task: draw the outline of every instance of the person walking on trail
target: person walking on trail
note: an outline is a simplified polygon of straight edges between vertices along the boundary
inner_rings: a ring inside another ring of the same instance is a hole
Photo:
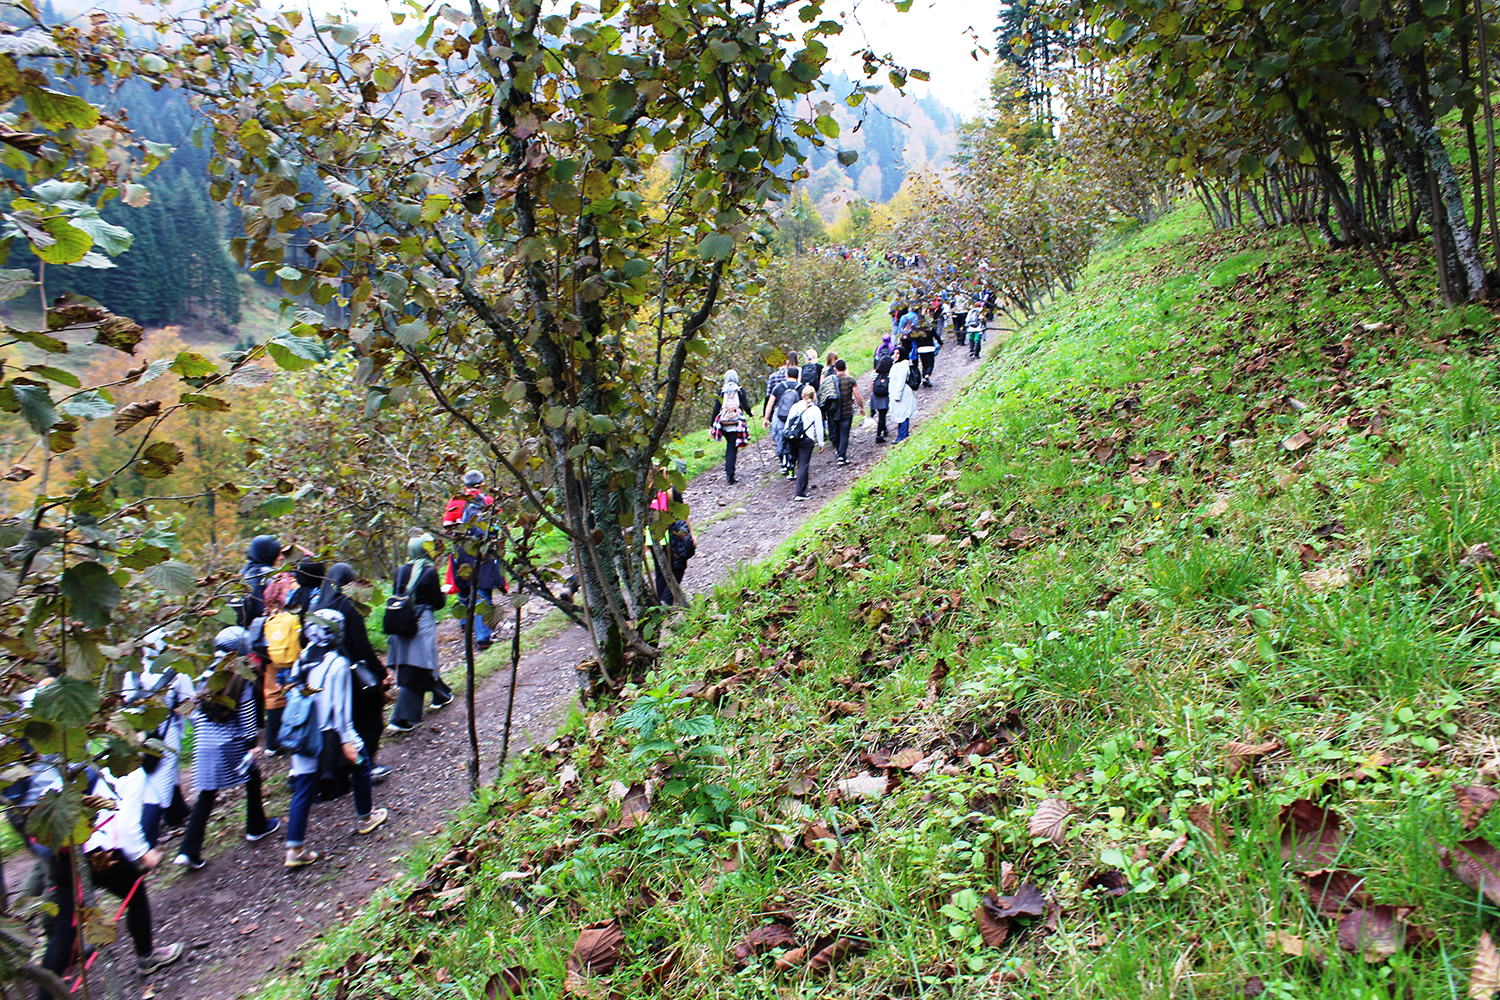
[[[834,362],[836,391],[838,396],[839,411],[835,441],[838,455],[838,465],[843,466],[850,464],[847,455],[854,420],[857,414],[862,414],[864,410],[864,401],[855,378],[847,370],[847,364],[842,358]]]
[[[444,512],[443,526],[455,534],[454,551],[448,562],[444,593],[457,595],[459,604],[467,608],[469,604],[470,586],[474,586],[474,611],[473,632],[475,647],[482,652],[492,645],[493,631],[489,621],[492,612],[494,590],[506,592],[508,587],[499,558],[493,553],[479,554],[471,549],[490,540],[493,498],[482,491],[485,481],[484,472],[471,469],[464,474],[462,495],[449,500]]]
[[[823,370],[823,365],[818,362],[816,349],[808,348],[805,353],[804,360],[799,376],[801,384],[813,386],[815,389],[819,383]]]
[[[152,913],[144,875],[159,865],[162,853],[147,842],[141,828],[141,808],[147,775],[139,769],[117,779],[107,771],[96,772],[87,793],[113,801],[113,807],[97,812],[90,837],[83,845],[84,865],[93,886],[123,900],[124,920],[135,954],[138,975],[149,976],[181,959],[185,946],[180,942],[161,947],[154,947]],[[79,891],[75,883],[74,848],[48,849],[28,839],[28,846],[43,857],[48,868],[50,889],[47,900],[54,909],[40,967],[60,977],[67,971],[76,954]],[[23,795],[9,796],[19,808],[35,805],[47,791],[62,791],[62,775],[55,765],[38,763],[22,781],[27,785]],[[50,1000],[52,992],[39,987],[36,1000]]]
[[[446,602],[435,566],[430,557],[431,536],[425,534],[408,539],[407,554],[410,561],[398,568],[393,580],[392,593],[394,597],[407,596],[416,618],[414,633],[407,635],[388,633],[388,662],[396,671],[397,699],[388,729],[394,732],[410,732],[421,720],[425,695],[431,691],[433,708],[438,710],[453,700],[453,692],[440,676],[440,663],[436,632],[435,612],[442,609]]]
[[[280,754],[277,736],[286,702],[282,689],[289,671],[300,655],[302,622],[298,614],[288,608],[288,603],[297,587],[292,575],[282,574],[272,580],[265,590],[266,615],[251,626],[251,645],[258,662],[260,692],[265,709],[266,752],[273,755]]]
[[[796,457],[796,486],[793,501],[804,501],[808,500],[808,471],[814,447],[821,450],[825,441],[823,433],[821,412],[816,403],[816,394],[812,386],[803,386],[801,400],[793,406],[788,416],[784,439],[794,450]]]
[[[237,624],[247,628],[252,621],[264,615],[264,590],[272,575],[276,572],[275,566],[282,556],[281,546],[276,536],[260,535],[252,539],[247,548],[247,562],[240,572],[241,578],[248,588],[248,594],[241,599],[236,610]]]
[[[146,734],[146,739],[158,741],[165,749],[159,756],[148,751],[141,753],[142,784],[139,823],[148,847],[156,848],[159,838],[162,818],[171,808],[176,797],[180,796],[180,753],[186,726],[186,717],[178,710],[191,702],[196,694],[191,678],[170,667],[157,672],[154,665],[166,650],[166,632],[158,627],[143,637],[140,670],[127,673],[123,678],[121,694],[127,705],[150,704],[167,710],[167,715],[158,726]]]
[[[890,371],[890,399],[888,421],[895,424],[897,433],[896,439],[898,443],[909,436],[911,418],[916,414],[916,392],[911,383],[910,373],[913,366],[919,363],[913,359],[906,359],[894,363]]]
[[[323,751],[317,756],[295,752],[291,758],[290,777],[291,798],[287,819],[285,868],[301,868],[316,862],[320,855],[306,846],[307,827],[313,801],[317,794],[324,758],[332,758],[329,764],[341,762],[353,772],[349,776],[355,806],[357,835],[369,835],[387,819],[387,809],[374,809],[370,760],[363,750],[363,740],[350,713],[353,665],[340,649],[345,637],[343,615],[333,608],[324,608],[310,613],[305,631],[308,644],[299,659],[292,684],[312,694],[311,723],[322,737]]]
[[[875,443],[881,444],[886,442],[888,435],[887,419],[890,405],[891,387],[891,372],[894,364],[893,355],[887,342],[883,342],[881,349],[877,353],[871,387],[870,402],[872,415],[877,419]]]
[[[969,348],[969,356],[973,358],[981,358],[986,325],[984,317],[980,310],[974,309],[970,313],[966,335]]]
[[[783,370],[781,379],[772,394],[768,395],[763,414],[763,427],[770,430],[775,451],[783,473],[787,472],[793,464],[783,442],[786,414],[800,396],[799,372],[796,366],[790,365]]]
[[[370,765],[371,780],[379,781],[390,774],[390,768],[377,764],[380,741],[385,725],[384,710],[388,672],[369,639],[365,620],[343,589],[356,580],[356,573],[350,564],[340,562],[331,566],[313,607],[313,611],[332,609],[342,616],[343,651],[352,665],[350,714]]]
[[[208,822],[220,791],[245,785],[245,839],[256,842],[280,828],[280,820],[266,818],[262,794],[262,778],[258,764],[258,730],[254,682],[236,669],[235,657],[248,658],[251,652],[249,631],[241,626],[228,626],[214,637],[216,661],[197,686],[197,706],[192,716],[194,779],[197,796],[174,863],[195,871],[205,867],[202,850]],[[220,691],[212,690],[211,683],[216,673],[228,669],[232,675]]]
[[[963,331],[967,329],[967,323],[968,315],[974,307],[971,297],[964,290],[959,289],[954,296],[952,307],[952,328],[956,331]]]
[[[913,336],[913,341],[916,355],[921,367],[921,385],[930,387],[937,352],[939,345],[931,328],[924,328],[918,327]]]
[[[667,554],[668,567],[679,589],[689,561],[696,552],[696,544],[692,532],[690,519],[673,519],[669,525],[664,545],[653,549],[653,562],[655,566],[655,584],[658,605],[671,606],[675,604],[675,593],[664,572],[660,559],[660,552],[663,547]],[[683,499],[679,490],[673,488],[670,492],[662,490],[650,504],[652,511],[668,513],[672,504],[682,504]]]
[[[835,367],[838,357],[836,352],[829,350],[822,376],[817,386],[816,399],[821,411],[824,423],[825,439],[835,440],[840,412],[837,373]]]
[[[748,396],[740,385],[737,372],[731,368],[725,374],[719,397],[716,401],[711,416],[710,428],[713,439],[725,441],[725,475],[727,484],[736,484],[736,461],[737,451],[750,443],[748,418],[750,407]]]

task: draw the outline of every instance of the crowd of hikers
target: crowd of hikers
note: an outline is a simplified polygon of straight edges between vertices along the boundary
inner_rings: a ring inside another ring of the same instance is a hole
[[[25,813],[65,781],[65,766],[45,756],[24,777],[2,789],[9,816],[37,860],[23,893],[45,899],[43,968],[60,976],[79,961],[77,872],[86,872],[93,885],[118,897],[142,976],[180,960],[183,944],[155,945],[145,875],[164,861],[163,845],[180,834],[173,861],[188,871],[202,870],[209,823],[223,792],[243,788],[244,838],[253,842],[281,834],[286,869],[306,868],[320,859],[308,842],[313,804],[352,796],[355,836],[371,835],[389,815],[375,804],[375,788],[391,770],[378,762],[383,734],[408,732],[420,722],[427,705],[439,710],[455,698],[442,676],[436,616],[452,597],[465,607],[476,648],[485,649],[495,638],[488,620],[496,592],[508,586],[499,560],[468,540],[486,538],[493,515],[482,472],[470,471],[444,512],[443,526],[456,543],[440,567],[436,538],[414,528],[376,625],[387,639],[383,659],[371,638],[371,625],[348,591],[358,574],[348,562],[326,562],[296,548],[265,534],[251,540],[240,575],[243,594],[231,603],[237,620],[212,636],[212,663],[194,676],[179,669],[182,633],[156,628],[139,640],[140,667],[124,676],[120,696],[127,706],[148,704],[167,710],[141,746],[141,767],[120,776],[92,767],[84,773],[91,793],[106,803],[85,846],[86,864],[75,864],[71,849],[52,850],[25,833]],[[750,442],[750,422],[756,418],[771,434],[782,474],[795,482],[794,501],[807,501],[810,457],[831,442],[844,466],[857,418],[874,429],[876,443],[908,438],[919,390],[930,385],[946,333],[978,356],[993,307],[984,295],[958,289],[896,299],[890,308],[891,328],[875,347],[867,391],[843,357],[810,349],[771,371],[757,407],[733,369],[725,373],[711,417],[712,434],[726,443],[724,477],[735,484],[737,451]],[[681,581],[696,546],[676,489],[655,495],[651,510],[683,512],[653,549],[655,599],[666,606],[682,598]],[[286,757],[290,800],[284,818],[267,815],[262,764],[268,756]],[[181,763],[191,759],[192,806],[185,799]]]
[[[849,465],[848,450],[857,418],[874,430],[876,444],[887,443],[893,428],[897,443],[908,438],[920,388],[931,387],[937,359],[945,343],[945,332],[965,347],[970,357],[980,357],[994,310],[992,293],[959,285],[936,291],[927,285],[915,294],[898,296],[890,305],[891,329],[874,349],[868,391],[864,393],[848,361],[830,350],[820,363],[816,349],[809,348],[801,358],[791,354],[769,373],[758,415],[763,429],[769,430],[781,473],[795,482],[793,501],[809,500],[809,467],[813,453],[832,443],[840,466]],[[724,475],[727,484],[736,484],[737,452],[751,442],[752,402],[735,369],[725,374],[710,416],[710,436],[725,443]]]
[[[444,511],[444,530],[454,541],[452,554],[439,561],[436,538],[415,528],[406,542],[405,560],[393,574],[389,599],[367,619],[348,591],[358,575],[350,563],[322,561],[267,534],[249,542],[238,595],[229,602],[236,620],[213,634],[207,669],[189,668],[181,653],[188,629],[155,628],[138,640],[139,667],[123,677],[120,696],[125,705],[166,711],[139,746],[140,767],[119,776],[93,766],[71,773],[56,756],[43,756],[24,777],[0,790],[9,818],[37,861],[21,893],[50,903],[38,910],[46,936],[41,968],[60,976],[80,959],[76,915],[81,896],[72,849],[52,850],[26,831],[26,816],[46,795],[81,775],[106,808],[98,813],[93,834],[82,848],[92,886],[118,896],[141,975],[149,975],[181,958],[183,944],[155,945],[145,874],[164,862],[164,844],[178,836],[174,863],[189,871],[203,870],[209,822],[224,792],[242,788],[245,840],[255,842],[280,834],[285,840],[284,868],[303,869],[320,859],[308,843],[312,805],[352,795],[355,836],[371,835],[389,815],[374,804],[375,788],[391,770],[378,762],[383,734],[410,731],[420,722],[427,703],[439,710],[455,698],[442,676],[436,615],[454,597],[472,621],[475,646],[485,649],[494,637],[487,619],[495,591],[507,589],[502,564],[486,548],[469,542],[490,536],[493,499],[485,494],[483,473],[471,470]],[[672,522],[659,555],[655,590],[661,603],[673,604],[695,544],[686,518]],[[284,818],[267,815],[262,764],[269,755],[286,758],[289,802]],[[676,491],[659,493],[651,507],[662,512],[683,499]],[[193,804],[187,803],[182,776],[184,758],[190,759]],[[383,658],[370,635],[376,627],[387,639]],[[49,678],[21,698],[25,705],[53,680]]]

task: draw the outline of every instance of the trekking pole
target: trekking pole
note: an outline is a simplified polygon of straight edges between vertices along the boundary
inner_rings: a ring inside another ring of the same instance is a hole
[[[470,745],[470,755],[468,763],[470,798],[477,794],[479,783],[479,754],[475,710],[475,671],[474,626],[477,596],[477,573],[470,578],[466,602],[467,614],[465,626],[466,699],[468,732]]]
[[[512,726],[513,703],[516,692],[520,650],[521,606],[515,607],[515,618],[512,638],[511,663],[511,674],[499,760],[497,766],[496,779],[497,783],[503,775],[508,753],[509,740]]]

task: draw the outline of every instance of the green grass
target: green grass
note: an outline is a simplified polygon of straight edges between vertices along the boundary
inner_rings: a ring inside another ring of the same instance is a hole
[[[1494,755],[1500,611],[1494,564],[1471,554],[1476,544],[1500,545],[1500,463],[1492,433],[1500,417],[1492,316],[1481,309],[1396,311],[1365,258],[1307,251],[1298,233],[1213,233],[1185,210],[1108,248],[1080,289],[1008,339],[965,394],[759,565],[748,565],[669,625],[665,659],[618,703],[572,719],[554,753],[531,752],[450,827],[451,843],[414,863],[412,884],[386,892],[267,997],[332,996],[325,974],[352,962],[350,990],[402,997],[478,996],[499,967],[528,969],[526,997],[558,996],[579,928],[624,912],[625,953],[608,987],[629,999],[653,994],[640,980],[673,947],[682,952],[662,995],[704,997],[1240,997],[1253,976],[1278,1000],[1463,997],[1476,938],[1495,914],[1440,865],[1434,846],[1500,835],[1500,813],[1464,832],[1452,796]],[[1374,902],[1405,907],[1433,944],[1374,963],[1340,948],[1334,922],[1317,913],[1281,846],[1280,810],[1305,797],[1338,812],[1348,833],[1329,862],[1363,876]],[[776,913],[807,946],[840,934],[864,945],[826,971],[775,972],[773,952],[736,965],[730,949]],[[999,948],[984,944],[975,916],[980,898],[1012,880],[1034,883],[1058,910],[1054,930],[1022,917]],[[841,781],[904,749],[924,760],[871,801],[840,792]],[[651,815],[635,829],[611,831],[622,810],[609,788],[652,782]],[[1045,799],[1065,799],[1074,811],[1057,843],[1028,829]],[[1231,740],[1278,747],[1237,773],[1225,760]],[[430,893],[461,884],[469,889],[452,911],[434,909]],[[1415,253],[1392,261],[1399,274],[1431,279]],[[1091,887],[1102,871],[1128,890],[1116,898]]]

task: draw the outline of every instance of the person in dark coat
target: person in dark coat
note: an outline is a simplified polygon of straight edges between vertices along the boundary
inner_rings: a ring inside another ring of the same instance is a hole
[[[488,649],[493,641],[493,629],[489,621],[494,614],[494,591],[507,592],[508,586],[500,560],[491,552],[481,556],[477,550],[480,543],[491,540],[494,498],[482,492],[486,477],[480,470],[469,470],[463,477],[463,494],[449,501],[443,520],[444,527],[455,534],[455,546],[448,563],[445,592],[458,595],[458,604],[468,608],[470,600],[470,586],[474,588],[473,636],[476,648],[481,651]]]
[[[431,692],[433,709],[441,708],[453,700],[453,692],[441,678],[435,619],[435,613],[445,605],[446,599],[428,549],[433,540],[428,534],[409,539],[407,554],[411,561],[398,568],[393,581],[393,595],[410,594],[418,616],[417,633],[410,636],[388,635],[388,661],[396,669],[397,699],[388,729],[397,732],[409,731],[421,720],[425,693]]]
[[[725,475],[727,484],[736,484],[736,459],[738,449],[750,444],[749,423],[750,406],[748,396],[740,385],[736,370],[730,369],[725,374],[719,397],[716,401],[711,416],[710,426],[712,438],[725,441]]]
[[[264,614],[264,591],[266,583],[275,571],[275,565],[281,558],[281,547],[277,537],[269,535],[259,535],[252,539],[247,550],[247,564],[241,571],[241,577],[250,590],[244,601],[240,624],[247,627],[250,622]]]
[[[339,562],[331,566],[310,611],[330,609],[340,612],[344,620],[343,650],[356,673],[351,685],[352,693],[350,712],[354,727],[360,736],[366,755],[372,766],[371,778],[377,780],[389,774],[390,768],[376,764],[380,738],[384,727],[384,692],[388,671],[370,642],[364,618],[342,589],[356,580],[356,573],[350,564]],[[359,682],[358,667],[365,666],[377,682],[367,686]]]

